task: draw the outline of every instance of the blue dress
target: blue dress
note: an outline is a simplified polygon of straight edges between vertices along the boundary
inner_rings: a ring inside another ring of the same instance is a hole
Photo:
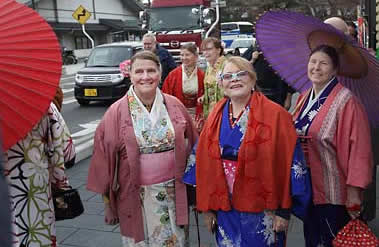
[[[242,247],[253,246],[257,247],[278,246],[276,247],[285,246],[286,237],[284,232],[275,233],[272,228],[273,220],[273,212],[264,211],[259,213],[243,212],[233,209],[229,211],[224,211],[220,210],[216,211],[217,219],[216,240],[218,246],[223,247],[231,246],[236,247]],[[311,198],[311,189],[309,172],[306,166],[303,154],[299,143],[297,143],[295,149],[293,162],[291,172],[291,187],[293,204],[292,213],[301,218],[305,217],[304,216]],[[228,111],[229,107],[229,100],[224,106],[220,134],[220,147],[221,157],[223,160],[236,161],[241,143],[244,137],[246,130],[250,108],[247,106],[244,112],[234,127],[230,124]],[[196,151],[197,145],[195,145],[188,160],[187,167],[183,179],[184,183],[196,186]],[[233,191],[229,190],[230,194]]]

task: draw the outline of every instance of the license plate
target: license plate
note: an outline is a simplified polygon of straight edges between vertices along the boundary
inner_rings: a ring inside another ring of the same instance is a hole
[[[84,96],[91,96],[89,97],[97,96],[97,89],[84,89]]]

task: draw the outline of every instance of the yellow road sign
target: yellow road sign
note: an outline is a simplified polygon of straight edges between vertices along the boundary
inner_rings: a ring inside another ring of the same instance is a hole
[[[72,15],[73,18],[77,20],[80,24],[85,24],[87,20],[91,17],[91,13],[81,5],[74,11],[74,13]]]

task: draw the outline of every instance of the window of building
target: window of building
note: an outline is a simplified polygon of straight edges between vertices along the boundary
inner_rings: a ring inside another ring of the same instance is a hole
[[[74,38],[75,40],[75,49],[89,49],[93,47],[91,47],[91,43],[90,41],[87,37],[83,36],[78,36]]]

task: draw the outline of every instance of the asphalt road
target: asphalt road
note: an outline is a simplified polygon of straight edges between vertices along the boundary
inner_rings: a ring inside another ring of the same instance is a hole
[[[103,116],[106,111],[110,105],[106,103],[102,102],[92,102],[86,106],[80,106],[76,101],[74,97],[74,77],[68,77],[62,79],[60,85],[64,93],[64,98],[62,110],[62,114],[72,134],[80,131],[86,128],[86,125],[99,121]]]

